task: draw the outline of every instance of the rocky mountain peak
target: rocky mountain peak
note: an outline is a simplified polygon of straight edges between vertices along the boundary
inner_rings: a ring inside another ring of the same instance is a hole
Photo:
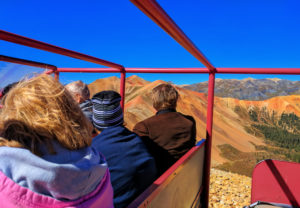
[[[230,79],[223,79],[217,78],[215,85],[215,95],[221,97],[230,97],[239,99],[244,100],[263,100],[278,96],[293,95],[300,95],[300,81],[293,81],[275,78],[258,79],[248,78],[242,80]],[[183,88],[193,90],[199,92],[207,93],[208,87],[208,82],[201,82],[199,83],[182,86]]]

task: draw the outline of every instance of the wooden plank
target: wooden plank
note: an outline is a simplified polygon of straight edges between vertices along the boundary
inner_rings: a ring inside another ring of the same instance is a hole
[[[160,177],[131,204],[130,203],[129,208],[143,207],[151,207],[155,208],[164,207],[176,207],[180,208],[185,207],[195,207],[200,205],[200,195],[202,191],[203,163],[204,165],[204,142],[199,146],[194,147],[181,158]]]

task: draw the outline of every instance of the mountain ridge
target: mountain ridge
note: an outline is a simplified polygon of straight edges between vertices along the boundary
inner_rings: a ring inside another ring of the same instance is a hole
[[[294,114],[300,118],[300,95],[293,95],[289,96],[281,96],[275,97],[262,101],[257,101],[241,100],[234,98],[229,98],[215,97],[214,112],[213,137],[212,154],[212,165],[215,167],[221,167],[226,170],[230,169],[231,159],[225,156],[233,150],[236,151],[246,160],[251,159],[251,164],[248,162],[251,167],[256,163],[257,150],[261,156],[261,151],[257,149],[266,145],[262,132],[253,125],[260,127],[259,125],[264,124],[262,119],[269,123],[268,125],[273,125],[270,118],[275,115],[279,121],[282,114]],[[161,80],[157,80],[153,82],[143,81],[143,79],[136,76],[126,78],[125,101],[125,110],[124,115],[126,127],[132,129],[135,124],[140,121],[155,115],[156,112],[152,105],[151,94],[152,89],[158,85],[166,82]],[[197,133],[197,141],[206,137],[206,121],[207,95],[202,92],[197,92],[175,85],[180,95],[177,106],[177,111],[194,117],[196,121]],[[120,80],[115,77],[97,80],[89,85],[91,95],[103,90],[114,90],[119,92]],[[246,171],[240,169],[236,170],[237,173],[246,174],[252,172],[249,167]],[[258,123],[253,121],[253,111],[257,114]],[[138,79],[137,83],[133,82]]]
[[[259,79],[247,78],[242,80],[232,79],[223,79],[217,78],[215,81],[215,96],[222,97],[229,97],[236,98],[242,100],[265,100],[273,97],[289,95],[300,95],[300,81],[293,81],[284,79],[272,78]],[[207,93],[208,87],[208,83],[206,80],[205,82],[195,83],[196,84],[186,85],[182,86],[183,88],[191,90],[200,92]]]

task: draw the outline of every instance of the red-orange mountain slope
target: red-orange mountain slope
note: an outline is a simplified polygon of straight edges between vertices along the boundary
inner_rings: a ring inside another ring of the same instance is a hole
[[[293,112],[300,116],[300,96],[287,96],[283,97],[277,97],[262,101],[251,101],[239,100],[231,98],[225,98],[215,97],[213,136],[213,145],[212,152],[213,164],[219,164],[224,162],[227,160],[220,156],[220,149],[216,146],[223,144],[229,144],[241,151],[246,152],[256,151],[254,147],[251,143],[258,144],[262,144],[263,143],[262,139],[257,138],[246,132],[244,127],[250,122],[247,118],[243,118],[234,111],[235,107],[239,106],[245,109],[258,108],[266,107],[270,112],[272,108],[279,113],[286,112]],[[151,96],[151,91],[155,86],[166,82],[159,80],[152,82],[146,81],[136,76],[131,76],[126,79],[125,120],[126,124],[129,129],[132,129],[135,124],[140,121],[154,115],[156,110],[152,107]],[[178,102],[177,111],[194,117],[197,124],[197,139],[205,138],[206,132],[206,115],[207,97],[204,93],[200,93],[175,86],[180,94],[180,98]],[[108,78],[97,80],[89,85],[91,95],[103,90],[115,90],[119,92],[119,79],[116,77],[112,77]]]

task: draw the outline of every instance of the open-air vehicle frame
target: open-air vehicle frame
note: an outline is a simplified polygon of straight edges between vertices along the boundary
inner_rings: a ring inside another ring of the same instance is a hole
[[[122,97],[121,105],[124,111],[125,89],[125,81],[127,73],[193,73],[197,74],[202,73],[209,74],[207,112],[206,139],[202,140],[172,166],[147,189],[135,200],[129,206],[130,208],[139,207],[209,207],[209,192],[213,118],[215,74],[219,73],[228,74],[300,74],[300,68],[220,68],[213,66],[201,52],[160,6],[155,0],[130,0],[134,4],[182,46],[205,66],[205,68],[127,68],[121,65],[77,52],[25,37],[5,31],[0,30],[0,39],[6,41],[42,50],[71,57],[109,67],[110,68],[61,68],[48,64],[0,55],[0,61],[10,62],[20,64],[43,68],[47,69],[46,73],[53,74],[57,80],[60,73],[74,72],[93,73],[121,73],[120,86],[120,93]],[[300,183],[297,177],[300,172],[300,165],[296,163],[289,163],[278,161],[267,160],[258,164],[253,173],[252,190],[251,202],[262,201],[285,204],[291,207],[300,207]],[[266,177],[265,178],[265,174],[270,174]]]

